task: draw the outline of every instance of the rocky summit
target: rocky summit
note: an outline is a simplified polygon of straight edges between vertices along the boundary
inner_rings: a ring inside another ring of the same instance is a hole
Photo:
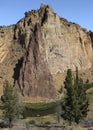
[[[40,8],[40,9],[27,12],[25,12],[25,17],[18,21],[17,24],[5,27],[5,26],[0,27],[0,96],[2,93],[3,83],[5,79],[9,80],[14,87],[22,96],[27,97],[34,97],[34,98],[38,97],[50,99],[54,99],[57,98],[58,93],[57,92],[60,88],[63,83],[67,69],[71,68],[74,72],[77,66],[79,70],[79,74],[84,80],[89,79],[89,81],[93,81],[93,33],[81,27],[77,24],[75,23],[69,22],[65,19],[60,17],[55,13],[51,7],[47,5],[47,6],[42,4]]]

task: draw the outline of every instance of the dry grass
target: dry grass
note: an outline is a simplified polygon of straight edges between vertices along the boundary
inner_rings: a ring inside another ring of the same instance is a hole
[[[20,99],[25,103],[46,103],[54,101],[53,99],[43,98],[45,97],[41,98],[43,97],[37,97],[39,96],[35,97],[31,97],[25,96],[24,98],[21,94],[20,97]]]
[[[66,76],[66,73],[61,74],[59,73],[55,75],[51,75],[53,76],[53,79],[56,90],[59,90],[63,84],[64,81]]]
[[[55,114],[50,114],[50,115],[38,117],[32,117],[28,119],[30,120],[34,120],[36,124],[37,123],[43,123],[47,122],[56,123],[57,115]]]
[[[75,127],[74,125],[73,130],[87,130],[87,128],[84,128],[78,125],[76,126]]]

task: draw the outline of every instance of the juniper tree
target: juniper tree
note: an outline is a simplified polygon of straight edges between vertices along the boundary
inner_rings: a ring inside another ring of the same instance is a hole
[[[18,116],[19,110],[19,102],[18,95],[14,92],[13,88],[10,83],[6,80],[4,83],[3,88],[3,95],[1,97],[2,104],[3,114],[5,118],[3,119],[8,119],[9,127],[13,126],[12,125],[12,122],[14,118]]]

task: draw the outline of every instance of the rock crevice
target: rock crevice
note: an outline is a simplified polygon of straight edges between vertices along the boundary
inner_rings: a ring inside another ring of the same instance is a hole
[[[89,32],[85,29],[79,26],[78,24],[70,22],[63,18],[60,18],[53,10],[50,6],[46,6],[42,4],[39,10],[33,10],[25,13],[25,17],[18,21],[16,25],[13,25],[9,27],[1,27],[0,30],[0,68],[1,66],[0,75],[0,81],[1,85],[4,80],[5,79],[9,79],[15,87],[23,96],[36,97],[54,98],[54,100],[56,96],[56,92],[57,86],[59,89],[62,84],[65,77],[66,72],[68,68],[72,69],[74,72],[77,66],[82,77],[86,78],[85,79],[89,78],[89,80],[93,81],[92,75],[93,61],[93,32]],[[9,70],[6,68],[10,68]]]

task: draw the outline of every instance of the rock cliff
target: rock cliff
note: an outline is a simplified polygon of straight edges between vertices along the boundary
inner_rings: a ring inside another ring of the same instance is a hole
[[[86,29],[82,28],[77,24],[69,22],[65,19],[64,18],[60,18],[53,10],[50,6],[46,6],[42,4],[39,10],[33,10],[25,13],[25,17],[20,20],[16,25],[13,25],[9,27],[2,27],[0,30],[0,65],[2,69],[0,71],[1,83],[6,78],[8,78],[12,83],[18,91],[20,91],[23,96],[28,96],[33,97],[40,96],[38,97],[55,98],[56,96],[56,89],[59,89],[62,83],[65,76],[65,74],[68,68],[71,68],[74,72],[76,67],[78,67],[81,76],[86,79],[88,78],[89,80],[93,81],[92,75],[93,53],[93,34],[92,32],[88,32]],[[9,70],[11,72],[7,73],[6,74],[6,70],[2,70],[5,65],[5,69],[10,66]]]

